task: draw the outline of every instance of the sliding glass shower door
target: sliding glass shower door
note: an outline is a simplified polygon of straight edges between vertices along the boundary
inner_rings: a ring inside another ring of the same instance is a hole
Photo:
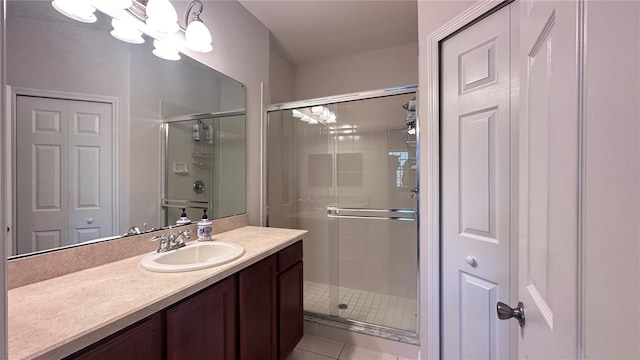
[[[415,93],[274,111],[269,112],[268,155],[268,226],[299,228],[309,230],[304,242],[305,280],[305,311],[330,318],[413,332],[417,331],[417,200],[415,193],[417,184],[416,141],[414,126]]]

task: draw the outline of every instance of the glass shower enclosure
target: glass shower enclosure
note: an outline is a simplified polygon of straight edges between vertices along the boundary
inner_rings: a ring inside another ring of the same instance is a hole
[[[208,218],[213,219],[240,214],[245,211],[245,120],[245,112],[241,110],[198,115],[178,116],[164,120],[162,127],[163,144],[162,161],[164,170],[162,200],[164,215],[164,226],[175,224],[184,208],[189,219],[197,221],[203,214],[203,210],[207,210]]]
[[[294,103],[273,105],[268,108],[267,162],[267,192],[268,226],[305,229],[309,231],[304,240],[304,307],[307,320],[321,319],[377,331],[382,336],[392,334],[396,340],[399,336],[406,342],[415,342],[417,331],[418,277],[417,186],[417,156],[415,120],[415,88],[370,93],[370,97],[359,95],[346,101],[337,102],[320,99]]]

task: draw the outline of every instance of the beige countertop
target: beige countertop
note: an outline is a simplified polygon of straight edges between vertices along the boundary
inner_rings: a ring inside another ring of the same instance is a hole
[[[196,271],[177,273],[154,273],[139,268],[138,263],[143,255],[133,257],[9,290],[8,295],[8,359],[56,359],[69,355],[107,336],[165,308],[196,292],[205,288],[279,251],[301,239],[307,231],[246,226],[242,228],[215,235],[213,239],[238,243],[245,248],[245,254],[237,260],[215,267]]]

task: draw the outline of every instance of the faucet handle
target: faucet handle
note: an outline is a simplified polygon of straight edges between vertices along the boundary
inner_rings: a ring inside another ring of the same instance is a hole
[[[167,251],[168,247],[167,237],[166,234],[164,234],[160,236],[154,236],[150,238],[149,237],[149,241],[156,242],[154,241],[159,241],[159,244],[157,252],[159,253]]]
[[[149,241],[153,241],[152,242],[160,240],[161,241],[165,241],[167,239],[167,235],[165,234],[164,234],[160,236],[154,236],[149,239]]]

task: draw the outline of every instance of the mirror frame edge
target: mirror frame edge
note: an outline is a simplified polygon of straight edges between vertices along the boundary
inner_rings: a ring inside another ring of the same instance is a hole
[[[7,209],[5,179],[5,146],[0,146],[0,230],[4,233],[2,246],[0,246],[0,286],[3,292],[0,298],[0,356],[6,359],[8,355],[7,332],[8,323],[7,318],[7,295],[6,266],[7,262],[6,253],[6,241],[7,237],[6,224],[6,213]],[[5,55],[6,53],[5,48],[6,0],[0,0],[0,109],[2,109],[2,113],[0,113],[0,139],[5,139],[6,113],[6,105]]]

